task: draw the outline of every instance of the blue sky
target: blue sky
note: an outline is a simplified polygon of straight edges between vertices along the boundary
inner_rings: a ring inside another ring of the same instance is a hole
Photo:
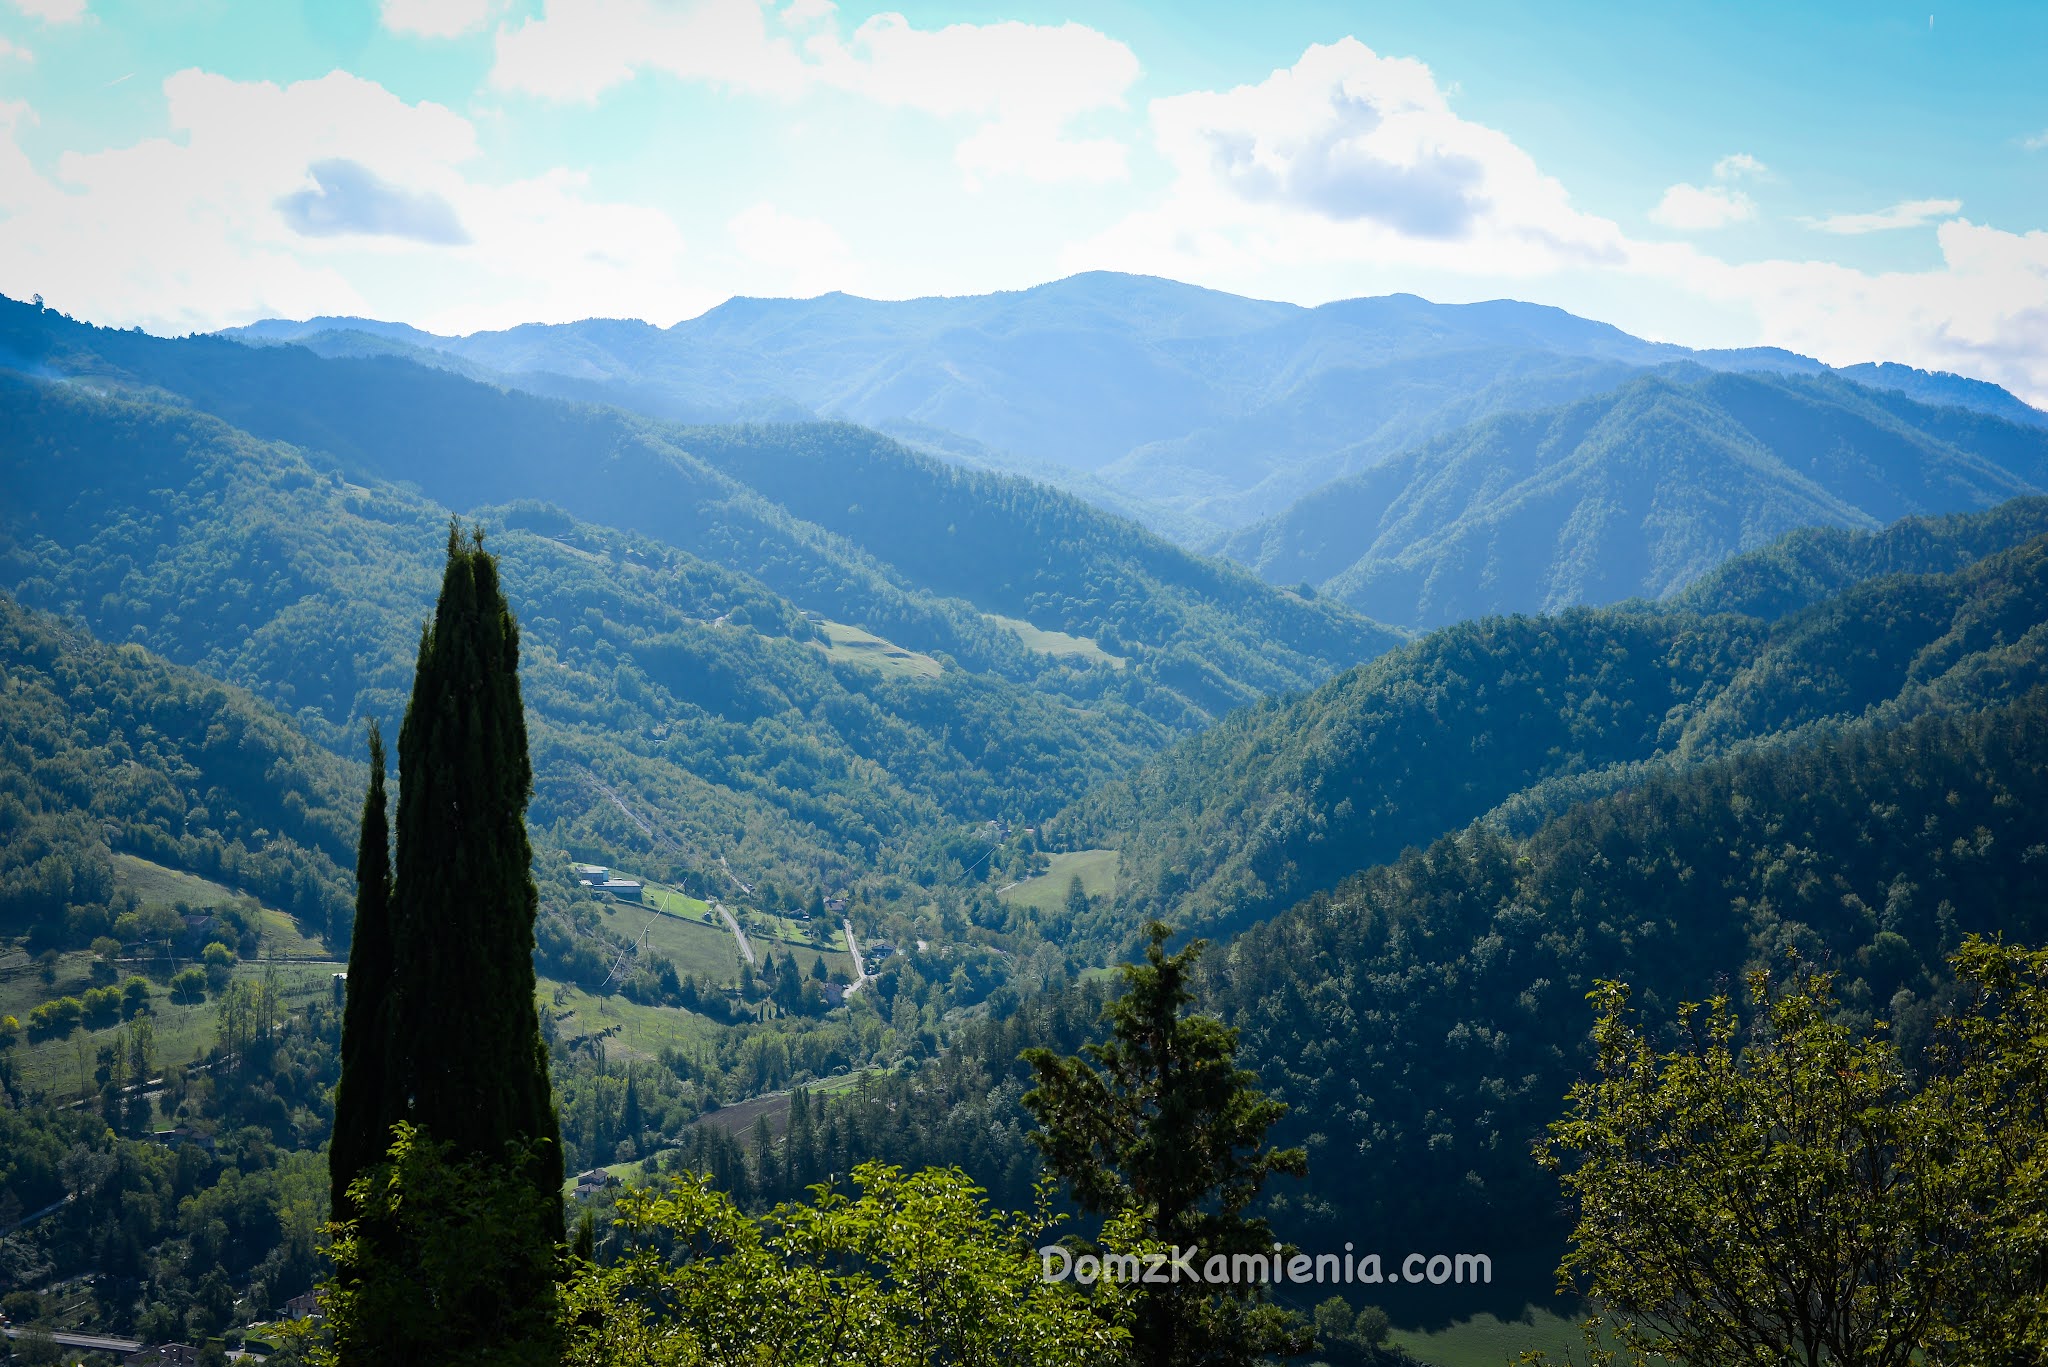
[[[603,315],[676,322],[735,294],[811,294],[837,288],[884,298],[1016,288],[1091,268],[1135,270],[1301,303],[1402,289],[1449,301],[1509,296],[1556,304],[1651,336],[1700,345],[1779,344],[1841,363],[1884,358],[1981,375],[2048,404],[2048,5],[1638,3],[918,4],[891,8],[757,0],[0,0],[0,290],[107,323],[183,332],[277,315],[360,312],[450,332]]]

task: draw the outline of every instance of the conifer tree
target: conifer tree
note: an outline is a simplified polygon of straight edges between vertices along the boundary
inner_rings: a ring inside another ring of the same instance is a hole
[[[330,1168],[333,1213],[339,1220],[351,1213],[346,1195],[348,1185],[369,1166],[380,1159],[390,1141],[390,1126],[399,1118],[389,1080],[383,1019],[393,976],[389,914],[391,884],[387,806],[385,791],[386,756],[380,729],[373,720],[369,727],[370,782],[363,810],[356,871],[357,903],[351,938],[341,1052],[341,1079],[336,1093]]]
[[[1036,1072],[1037,1086],[1020,1099],[1040,1124],[1031,1137],[1079,1207],[1098,1215],[1137,1214],[1147,1235],[1161,1244],[1196,1250],[1198,1256],[1268,1253],[1276,1247],[1268,1223],[1247,1213],[1271,1174],[1301,1175],[1307,1166],[1303,1149],[1267,1149],[1266,1133],[1288,1108],[1259,1091],[1256,1075],[1235,1065],[1236,1030],[1209,1016],[1186,1011],[1194,997],[1187,980],[1206,943],[1197,939],[1174,955],[1164,952],[1171,928],[1151,922],[1146,962],[1121,967],[1125,990],[1103,1008],[1111,1037],[1069,1058],[1039,1047],[1022,1054]],[[1245,1367],[1268,1356],[1306,1352],[1313,1340],[1293,1314],[1265,1299],[1257,1283],[1214,1288],[1191,1284],[1146,1285],[1132,1328],[1132,1361],[1150,1367],[1198,1363],[1213,1367]]]
[[[562,1178],[559,1137],[535,999],[534,922],[538,903],[524,818],[532,781],[518,676],[519,634],[479,528],[466,538],[451,521],[444,581],[433,623],[422,632],[413,693],[401,730],[396,872],[391,904],[396,978],[387,1037],[404,1062],[398,1073],[408,1119],[461,1156],[499,1160],[508,1141],[536,1141],[530,1179],[556,1205]]]
[[[534,922],[538,901],[524,821],[531,779],[518,677],[518,631],[479,529],[465,537],[451,522],[444,580],[434,619],[422,632],[413,693],[400,733],[395,862],[387,859],[382,743],[372,730],[373,769],[359,850],[359,886],[331,1167],[337,1225],[328,1322],[343,1364],[469,1362],[540,1364],[558,1360],[555,1272],[563,1234],[560,1142],[535,1000]]]

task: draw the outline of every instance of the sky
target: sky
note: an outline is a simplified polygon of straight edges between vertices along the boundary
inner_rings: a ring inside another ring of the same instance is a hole
[[[1128,270],[1299,304],[1402,291],[1450,302],[1509,297],[1556,305],[1651,338],[1699,346],[1779,345],[1837,364],[1884,359],[1990,379],[2048,407],[2048,5],[1664,0],[1214,4],[1191,0],[914,4],[899,9],[784,0],[0,0],[0,290],[98,323],[180,334],[273,317],[365,315],[452,333],[591,317],[639,317],[666,327],[735,295],[908,297],[1024,288],[1088,269]]]

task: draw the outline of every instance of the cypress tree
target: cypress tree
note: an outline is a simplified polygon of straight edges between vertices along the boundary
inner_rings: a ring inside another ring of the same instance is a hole
[[[563,1233],[560,1144],[535,1000],[534,923],[538,903],[524,821],[531,779],[518,677],[518,632],[479,529],[466,537],[451,522],[446,572],[433,623],[422,630],[413,694],[400,733],[395,862],[386,860],[381,741],[373,731],[373,773],[359,855],[359,894],[331,1169],[338,1218],[329,1322],[338,1361],[348,1366],[484,1362],[534,1367],[559,1361],[556,1272]],[[360,1210],[342,1194],[349,1180],[367,1171],[378,1176]]]
[[[458,1155],[496,1161],[509,1141],[536,1141],[528,1177],[552,1206],[555,1239],[561,1239],[559,1135],[535,1000],[534,925],[538,902],[524,817],[532,781],[518,674],[519,634],[479,528],[466,537],[451,521],[444,581],[434,620],[422,633],[413,693],[401,728],[396,875],[391,907],[397,977],[388,1038],[403,1061],[398,1077],[409,1119]]]
[[[341,1078],[337,1089],[330,1161],[332,1209],[338,1221],[351,1213],[345,1189],[363,1170],[380,1159],[390,1141],[390,1125],[399,1118],[389,1083],[383,1018],[393,978],[389,916],[391,881],[385,778],[386,758],[380,729],[373,720],[369,729],[371,778],[363,810],[356,869],[357,901],[350,946],[341,1049]]]

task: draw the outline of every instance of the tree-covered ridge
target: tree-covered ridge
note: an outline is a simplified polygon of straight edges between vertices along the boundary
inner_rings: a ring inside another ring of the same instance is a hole
[[[1118,846],[1123,857],[1115,902],[1078,930],[1114,946],[1144,920],[1172,913],[1189,930],[1246,925],[1411,845],[1427,843],[1537,782],[1650,755],[1674,737],[1669,714],[1724,683],[1763,646],[1763,625],[1737,618],[1686,618],[1645,610],[1576,610],[1554,618],[1492,618],[1447,628],[1303,696],[1249,707],[1178,746],[1136,774],[1101,788],[1058,818],[1060,838]]]
[[[1984,512],[1904,518],[1878,531],[1815,527],[1799,529],[1760,549],[1735,558],[1669,600],[1672,607],[1701,612],[1731,612],[1771,619],[1790,615],[1854,585],[1893,574],[1933,574],[1950,572],[2048,531],[2048,498],[2021,496]]]
[[[1478,825],[1359,876],[1232,942],[1207,985],[1273,1094],[1294,1108],[1281,1131],[1310,1149],[1309,1188],[1281,1225],[1430,1229],[1449,1243],[1487,1239],[1537,1250],[1522,1273],[1540,1277],[1561,1233],[1553,1187],[1532,1168],[1528,1151],[1589,1056],[1583,1000],[1597,978],[1627,979],[1653,1023],[1751,967],[1782,968],[1787,951],[1837,970],[1852,1019],[1886,1018],[1908,1052],[1924,1045],[1948,980],[1942,961],[1972,931],[2037,943],[2048,930],[2038,893],[2047,852],[2033,815],[2048,798],[2048,691],[2037,688],[2020,700],[1971,714],[1928,716],[1896,728],[1865,724],[1819,743],[1756,752],[1653,777],[1637,790],[1573,808],[1522,842]]]
[[[1223,548],[1275,583],[1307,582],[1381,620],[1422,628],[1503,611],[1542,611],[1676,593],[1734,556],[1806,525],[1874,529],[1904,516],[1974,511],[2048,486],[2048,430],[1959,409],[1928,407],[1895,392],[1875,393],[1831,376],[1709,374],[1683,369],[1631,380],[1619,389],[1558,408],[1493,417],[1324,488],[1283,514],[1239,533]]]
[[[1032,682],[948,667],[935,678],[893,677],[827,657],[805,612],[760,580],[648,539],[581,523],[557,509],[532,503],[485,511],[527,626],[526,682],[537,783],[534,824],[554,845],[638,854],[671,874],[728,855],[741,877],[809,887],[927,845],[964,822],[1041,816],[1164,742],[1171,732],[1126,697],[1147,692],[1120,671],[1027,656],[1007,630],[995,626]],[[437,583],[430,551],[449,510],[385,484],[353,484],[286,446],[263,442],[187,410],[18,380],[0,386],[10,421],[0,437],[0,466],[13,496],[0,514],[0,576],[31,605],[81,618],[102,639],[134,641],[271,699],[325,746],[345,748],[366,719],[397,717],[410,682],[409,659]],[[593,774],[662,825],[652,838],[589,783]]]
[[[833,531],[930,591],[1043,626],[1097,639],[1112,653],[1130,655],[1162,680],[1215,711],[1324,676],[1332,661],[1347,665],[1386,651],[1402,638],[1338,605],[1275,591],[1235,565],[1199,558],[1075,499],[1013,476],[964,469],[910,452],[873,432],[843,424],[794,427],[698,429],[679,437],[691,453],[748,484],[799,517]]]
[[[1116,653],[1130,658],[1125,685],[1157,694],[1150,709],[1176,725],[1224,710],[1261,691],[1310,685],[1399,639],[1339,605],[1307,603],[1237,570],[1198,558],[1065,494],[1015,478],[962,472],[857,429],[831,425],[698,430],[502,389],[390,358],[326,360],[297,347],[249,349],[214,337],[172,341],[88,327],[23,305],[0,303],[0,346],[18,368],[169,392],[255,436],[301,446],[318,469],[340,468],[358,481],[408,483],[429,499],[461,511],[528,498],[551,502],[581,519],[639,533],[755,577],[777,593],[836,620],[858,624],[914,650],[947,654],[966,668],[1028,681],[1048,666],[985,613],[1053,613],[1038,625],[1092,637],[1113,630]]]
[[[110,852],[126,852],[245,888],[264,902],[293,913],[310,933],[347,936],[352,837],[342,816],[354,768],[310,744],[271,708],[244,692],[154,657],[136,645],[110,647],[0,595],[0,933],[29,936],[36,945],[79,944],[109,932],[114,885]]]
[[[1060,820],[1070,838],[1121,845],[1122,863],[1115,913],[1099,912],[1087,932],[1115,943],[1145,916],[1172,911],[1192,926],[1245,923],[1494,810],[1523,831],[1572,803],[1639,781],[1649,769],[1683,764],[1882,710],[1889,719],[2003,701],[2039,680],[2048,639],[2048,536],[1984,558],[1953,574],[1872,579],[1781,622],[1636,607],[1572,611],[1553,618],[1493,618],[1445,629],[1300,698],[1250,708],[1083,800]],[[2032,526],[2025,509],[1990,515],[1970,533],[1984,547]]]

